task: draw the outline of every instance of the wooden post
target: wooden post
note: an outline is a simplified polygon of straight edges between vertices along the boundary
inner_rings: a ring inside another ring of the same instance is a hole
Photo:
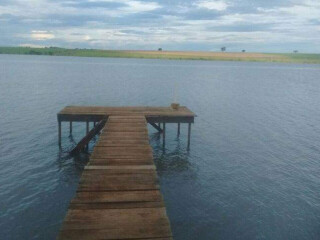
[[[161,125],[159,121],[158,126],[159,127],[161,128]]]
[[[188,139],[187,150],[190,150],[190,145],[191,131],[191,123],[189,123],[188,126]]]
[[[86,124],[86,137],[88,135],[89,131],[89,121],[87,121]],[[88,151],[89,145],[88,143],[86,146],[86,151]]]
[[[164,122],[163,122],[163,148],[165,148],[165,132],[166,128],[165,130],[166,123]]]
[[[86,136],[89,132],[89,121],[87,121],[86,124]]]
[[[58,139],[59,145],[61,148],[61,121],[58,121]]]
[[[96,126],[96,122],[94,120],[94,128]]]
[[[177,135],[180,136],[180,123],[178,123],[178,130]]]
[[[70,136],[72,133],[72,121],[70,121]]]

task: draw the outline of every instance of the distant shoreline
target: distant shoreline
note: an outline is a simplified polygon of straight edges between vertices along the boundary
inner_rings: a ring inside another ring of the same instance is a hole
[[[47,48],[17,47],[0,47],[0,54],[36,55],[59,56],[93,57],[127,58],[136,58],[159,59],[188,60],[198,60],[221,61],[240,61],[263,62],[297,63],[314,64],[320,64],[320,54],[288,53],[290,54],[280,53],[254,53],[216,52],[170,51],[157,51],[135,50],[110,50],[88,49],[70,49],[53,47]]]

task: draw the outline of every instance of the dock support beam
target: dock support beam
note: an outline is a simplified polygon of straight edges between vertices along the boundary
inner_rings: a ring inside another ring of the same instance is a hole
[[[161,127],[156,124],[152,122],[149,122],[149,124],[153,126],[157,131],[161,133],[163,130],[160,128]]]
[[[178,123],[178,126],[177,135],[180,136],[180,123]]]
[[[188,126],[188,137],[187,150],[190,150],[190,145],[191,131],[191,123],[189,123]]]
[[[59,138],[58,143],[61,148],[61,121],[58,121],[58,133],[59,137],[57,138]]]
[[[163,122],[163,130],[162,128],[163,134],[163,148],[165,148],[165,142],[166,128],[166,124],[167,123]]]
[[[71,136],[72,133],[72,121],[70,121],[70,129],[69,132]]]

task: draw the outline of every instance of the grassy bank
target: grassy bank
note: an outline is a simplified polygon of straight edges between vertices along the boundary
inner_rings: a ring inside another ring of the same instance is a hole
[[[0,47],[0,54],[12,54],[35,55],[65,56],[94,57],[104,57],[127,58],[140,58],[163,59],[174,59],[197,60],[242,61],[276,62],[291,63],[299,63],[320,64],[320,54],[301,54],[297,53],[287,54],[276,54],[254,53],[238,53],[206,52],[168,51],[142,51],[120,50],[109,50],[87,49],[69,49],[52,47],[48,48],[13,47]]]

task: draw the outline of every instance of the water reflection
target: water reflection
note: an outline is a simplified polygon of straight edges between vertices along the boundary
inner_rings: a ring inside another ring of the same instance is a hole
[[[191,170],[192,166],[189,159],[190,153],[185,147],[185,143],[181,141],[179,137],[173,140],[166,140],[166,145],[163,149],[161,134],[155,133],[150,135],[150,143],[153,148],[154,159],[157,169],[159,176],[161,176],[164,174],[173,174],[179,172],[186,172]]]

